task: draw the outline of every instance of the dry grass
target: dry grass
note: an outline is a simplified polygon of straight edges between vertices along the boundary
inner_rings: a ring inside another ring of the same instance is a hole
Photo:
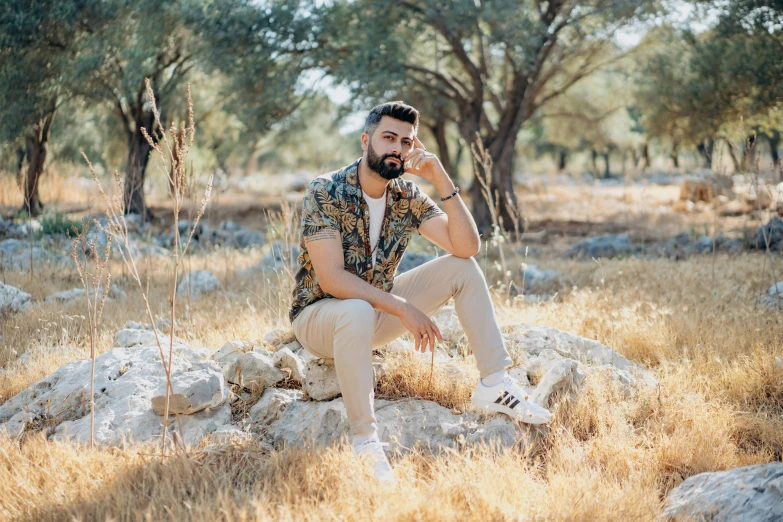
[[[495,307],[502,325],[522,322],[552,326],[600,340],[655,372],[659,387],[627,395],[599,378],[591,378],[579,398],[559,401],[550,433],[529,453],[481,448],[435,456],[414,454],[393,458],[400,485],[381,494],[367,473],[344,448],[290,448],[271,453],[254,444],[199,447],[187,459],[178,455],[160,458],[154,448],[88,450],[32,437],[19,445],[0,437],[0,520],[227,520],[655,520],[667,492],[686,478],[698,473],[778,460],[783,456],[783,381],[774,359],[782,354],[783,324],[779,314],[756,306],[756,297],[771,284],[763,255],[715,256],[700,256],[683,261],[626,259],[596,262],[564,260],[544,252],[527,261],[565,274],[543,291],[557,292],[553,300],[529,305],[498,292]],[[263,274],[242,278],[236,271],[258,263],[263,251],[238,252],[221,249],[185,260],[185,270],[211,269],[227,290],[205,300],[179,299],[177,334],[197,346],[217,347],[232,339],[258,340],[273,327],[286,327],[290,274]],[[48,304],[2,324],[0,402],[69,361],[87,356],[90,332],[79,304],[63,308]],[[429,357],[405,353],[387,354],[387,375],[379,382],[378,397],[416,396],[431,399],[451,408],[463,408],[471,391],[437,367],[431,385]],[[113,280],[128,291],[128,299],[107,304],[97,344],[100,352],[110,349],[112,334],[127,320],[146,321],[140,298],[116,262],[112,267]],[[6,283],[20,287],[38,299],[79,285],[75,272],[39,267],[30,281],[28,273],[5,273]],[[141,269],[155,314],[166,315],[170,261],[153,259]],[[41,351],[25,366],[11,363],[18,355],[37,346],[56,346],[54,351]],[[508,250],[509,269],[516,274],[522,257]],[[476,378],[475,368],[464,368],[470,380]]]

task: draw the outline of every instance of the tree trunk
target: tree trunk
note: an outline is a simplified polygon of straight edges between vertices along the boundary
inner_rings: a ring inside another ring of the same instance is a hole
[[[750,134],[746,140],[743,155],[742,163],[743,171],[747,172],[754,169],[756,162],[755,154],[757,141],[755,134]]]
[[[612,151],[608,150],[602,154],[605,164],[605,166],[604,179],[608,179],[611,177],[610,164],[610,154],[611,152]]]
[[[714,145],[714,139],[710,138],[703,141],[697,146],[697,150],[702,158],[702,167],[706,169],[712,169],[712,164]]]
[[[649,146],[646,141],[642,146],[641,152],[642,158],[642,169],[645,173],[650,167]]]
[[[773,165],[773,170],[778,172],[778,177],[777,181],[779,182],[783,181],[783,165],[780,161],[780,156],[778,151],[781,141],[781,133],[777,130],[773,130],[770,134],[766,134],[770,149],[770,155]]]
[[[51,112],[34,125],[32,132],[25,137],[25,154],[28,160],[27,170],[23,180],[24,197],[21,210],[25,211],[31,216],[38,216],[42,214],[43,208],[39,193],[39,180],[43,171],[48,151],[48,143],[54,112]]]
[[[446,172],[453,177],[456,175],[449,151],[448,141],[446,135],[446,121],[443,119],[439,119],[429,127],[435,138],[438,149],[438,157]]]
[[[558,153],[558,172],[562,172],[566,169],[568,157],[568,152],[566,148],[561,148]]]
[[[149,160],[149,154],[152,149],[147,141],[141,133],[141,127],[145,128],[151,137],[154,117],[150,111],[143,111],[141,118],[137,119],[134,133],[129,136],[128,151],[124,192],[124,214],[139,214],[145,221],[151,219],[152,215],[147,207],[143,188],[144,184],[146,167]]]
[[[730,158],[734,167],[735,173],[738,173],[742,171],[742,167],[738,158],[737,157],[735,149],[733,144],[730,140],[726,140],[727,145],[727,149],[729,153]]]
[[[595,149],[591,149],[591,158],[593,174],[596,179],[598,176],[598,170],[597,163],[598,153]]]

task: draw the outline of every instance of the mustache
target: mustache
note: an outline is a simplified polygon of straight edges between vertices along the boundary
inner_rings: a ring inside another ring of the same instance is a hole
[[[382,157],[382,161],[384,161],[387,159],[396,159],[401,165],[403,162],[403,161],[401,157],[394,154],[386,154]]]

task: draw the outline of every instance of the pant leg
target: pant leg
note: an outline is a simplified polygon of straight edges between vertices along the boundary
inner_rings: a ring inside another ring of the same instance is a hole
[[[294,333],[303,347],[318,357],[333,359],[351,430],[351,435],[368,435],[377,430],[377,422],[374,413],[374,377],[372,361],[372,340],[375,317],[374,310],[368,302],[358,299],[349,299],[343,300],[330,298],[321,300],[304,308],[293,322]]]
[[[428,262],[396,278],[392,293],[404,298],[428,316],[433,314],[453,296],[455,303],[455,309],[460,323],[465,332],[471,348],[476,358],[478,368],[482,378],[510,366],[512,361],[506,349],[494,312],[488,288],[483,274],[473,258],[466,259],[448,255]],[[381,346],[408,332],[398,317],[376,311],[375,331],[373,337],[373,346]]]

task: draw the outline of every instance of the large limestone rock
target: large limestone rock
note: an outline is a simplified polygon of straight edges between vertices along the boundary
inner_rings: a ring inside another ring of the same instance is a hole
[[[703,473],[690,477],[669,493],[663,511],[664,519],[678,521],[702,520],[756,522],[775,522],[783,520],[783,463],[772,463],[764,465],[747,466],[721,472]]]
[[[210,408],[215,408],[221,405],[226,398],[226,391],[221,370],[213,365],[201,363],[171,376],[171,381],[174,392],[169,398],[169,413],[189,415]],[[165,382],[152,399],[153,410],[160,415],[165,415]]]
[[[530,378],[538,381],[536,388],[530,392],[534,402],[546,407],[551,407],[554,398],[561,395],[578,393],[589,375],[599,375],[617,384],[627,392],[634,388],[654,386],[656,382],[654,375],[642,367],[630,361],[611,348],[593,340],[552,328],[521,324],[507,329],[505,335],[509,349],[518,353],[526,359],[522,364]]]
[[[324,401],[332,399],[340,395],[341,393],[333,361],[329,361],[313,358],[307,364],[304,377],[303,388],[307,393],[309,397],[317,401]]]
[[[12,313],[22,313],[31,310],[31,295],[22,291],[15,287],[0,282],[0,316]]]
[[[584,258],[603,257],[605,258],[630,253],[632,249],[630,237],[626,234],[616,234],[612,235],[606,235],[583,239],[571,246],[566,254],[571,257]]]
[[[407,451],[418,447],[433,452],[445,448],[457,448],[462,444],[490,443],[508,447],[518,444],[529,444],[540,430],[529,426],[519,426],[506,416],[483,417],[473,413],[454,414],[451,410],[431,401],[416,399],[403,399],[394,401],[379,400],[375,402],[379,433],[382,441],[391,443],[387,451]],[[291,402],[278,414],[278,419],[269,425],[266,433],[274,444],[301,444],[307,442],[326,445],[339,441],[348,431],[347,418],[342,398],[326,402]]]
[[[766,250],[768,243],[770,251],[783,251],[783,219],[778,216],[774,216],[766,225],[758,227],[756,232],[754,244],[757,249]]]
[[[252,351],[241,355],[235,360],[223,368],[223,374],[227,382],[240,385],[245,388],[260,387],[269,387],[273,386],[285,378],[286,374],[275,367],[271,358],[271,354],[264,353],[259,351]]]
[[[165,391],[165,375],[157,345],[138,345],[131,348],[116,348],[96,358],[95,381],[95,442],[101,445],[119,445],[125,442],[146,442],[159,439],[161,431],[161,418],[153,409],[153,398]],[[49,439],[70,439],[78,443],[87,443],[89,439],[89,381],[91,360],[88,359],[66,364],[51,375],[32,385],[0,406],[0,430],[6,430],[11,436],[17,436],[33,426],[43,426]],[[189,444],[194,444],[207,435],[231,423],[231,410],[226,400],[228,392],[222,385],[219,368],[211,361],[206,361],[187,346],[176,345],[172,362],[172,379],[184,387],[179,391],[175,383],[174,392],[185,395],[193,408],[204,407],[197,414],[180,416],[183,432],[178,434]],[[172,422],[169,429],[178,430],[177,423]],[[198,383],[205,383],[205,388],[197,391]]]
[[[37,244],[37,242],[31,242],[26,240],[12,239],[7,239],[0,242],[0,265],[7,269],[13,269],[24,270],[29,269],[31,261],[34,266],[44,263],[58,263],[67,258],[63,255],[48,251]]]
[[[181,281],[177,288],[178,293],[184,295],[189,295],[193,297],[198,298],[221,289],[222,285],[211,271],[207,270],[199,270],[188,273]]]

